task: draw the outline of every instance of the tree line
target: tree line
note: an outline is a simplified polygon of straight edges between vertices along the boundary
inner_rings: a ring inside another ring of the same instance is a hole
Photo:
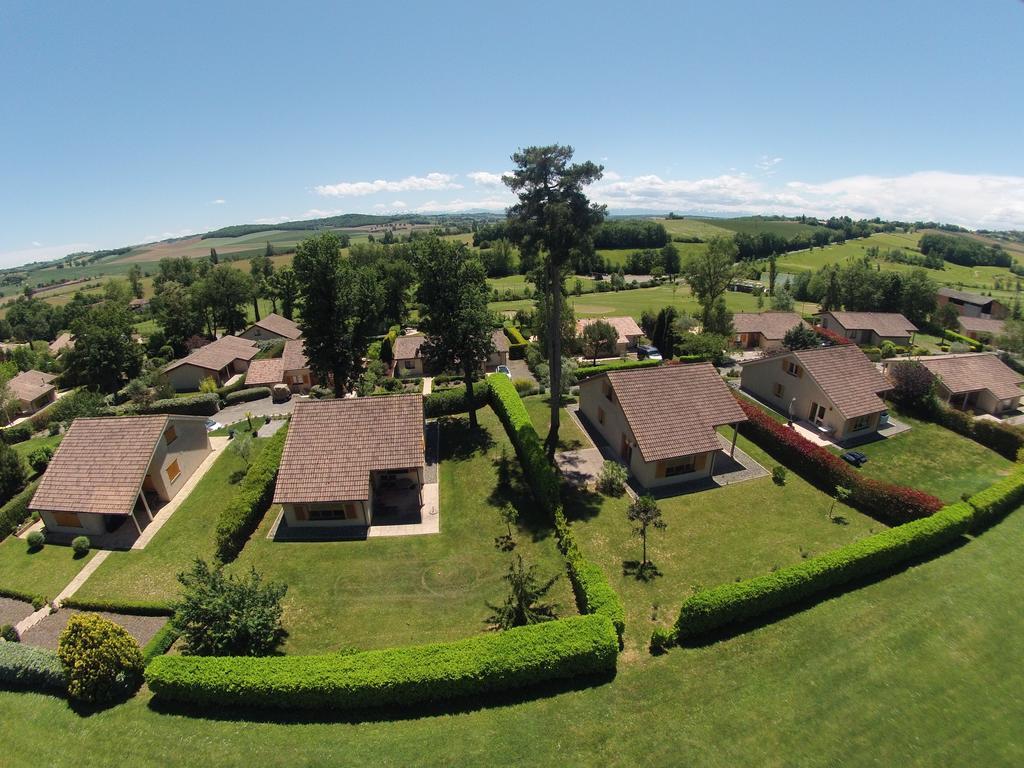
[[[1010,267],[1013,263],[1011,256],[998,244],[990,244],[964,237],[929,233],[920,237],[919,250],[926,256],[936,256],[941,259],[958,265],[971,267],[980,266],[989,266]]]

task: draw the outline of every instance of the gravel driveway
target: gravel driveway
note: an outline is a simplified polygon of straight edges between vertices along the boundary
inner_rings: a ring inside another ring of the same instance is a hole
[[[226,426],[246,418],[246,413],[251,413],[254,417],[261,416],[288,414],[292,413],[296,400],[301,399],[294,394],[290,400],[280,403],[274,403],[271,397],[238,404],[225,407],[211,418]]]

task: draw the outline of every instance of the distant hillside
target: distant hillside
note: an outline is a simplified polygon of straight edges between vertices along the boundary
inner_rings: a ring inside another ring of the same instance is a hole
[[[383,227],[389,224],[419,225],[428,226],[435,225],[442,226],[503,217],[497,214],[478,213],[474,214],[432,215],[416,214],[391,215],[349,214],[314,219],[268,224],[249,224],[229,226],[203,234],[201,239],[238,237],[261,232],[330,229],[343,229],[373,227]]]

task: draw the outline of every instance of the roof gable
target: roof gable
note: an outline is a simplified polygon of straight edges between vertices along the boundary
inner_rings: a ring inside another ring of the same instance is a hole
[[[891,385],[864,353],[855,345],[837,345],[793,352],[767,360],[785,359],[790,356],[795,357],[817,384],[820,389],[846,419],[854,418],[884,410],[886,406],[878,394],[891,389]]]
[[[763,312],[759,313],[735,313],[733,317],[733,326],[736,333],[759,333],[767,339],[776,340],[782,340],[786,333],[795,327],[807,325],[799,314],[791,312]]]
[[[259,347],[252,341],[235,336],[227,335],[194,350],[188,355],[165,366],[163,370],[167,372],[183,365],[189,365],[213,371],[219,371],[237,359],[252,360],[259,351]]]
[[[298,325],[294,321],[275,313],[270,313],[254,323],[250,328],[258,327],[278,336],[288,339],[297,339],[302,335]]]
[[[617,339],[618,343],[630,343],[630,337],[637,337],[643,335],[643,331],[632,317],[624,316],[620,317],[586,318],[578,320],[576,328],[577,336],[581,335],[586,327],[591,324],[598,321],[602,321],[606,322],[614,328],[617,334]]]
[[[851,312],[834,310],[824,314],[829,314],[844,328],[848,330],[870,330],[882,337],[891,337],[908,336],[919,329],[903,315],[899,313],[867,312]]]
[[[991,392],[995,397],[1002,400],[1020,397],[1024,394],[1019,385],[1024,381],[1024,377],[1012,370],[991,353],[980,353],[931,358],[921,358],[920,362],[934,375],[939,377],[946,388],[955,395],[984,390]]]

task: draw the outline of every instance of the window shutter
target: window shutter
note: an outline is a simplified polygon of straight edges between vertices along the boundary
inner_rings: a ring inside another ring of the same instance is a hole
[[[656,478],[664,478],[666,475],[666,462],[662,461],[658,461],[656,465]]]
[[[695,471],[699,471],[704,469],[706,462],[707,454],[701,454],[696,457],[695,462]]]
[[[799,366],[796,367],[797,376],[798,378],[802,378],[804,373],[803,368]]]

